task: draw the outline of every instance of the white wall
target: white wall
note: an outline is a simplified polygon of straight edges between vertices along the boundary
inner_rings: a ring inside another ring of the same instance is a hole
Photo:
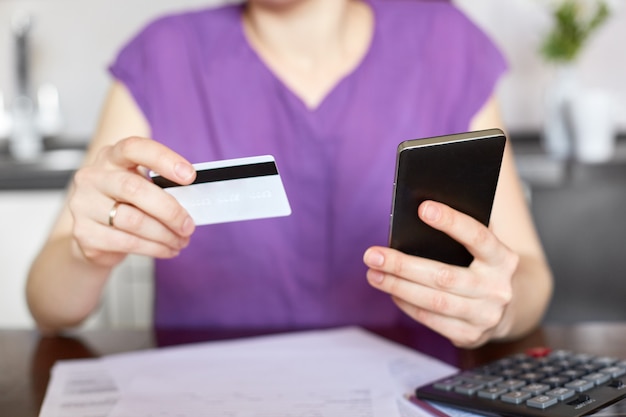
[[[87,140],[96,124],[102,102],[108,88],[110,79],[106,70],[119,47],[149,19],[166,11],[190,8],[230,2],[226,0],[0,0],[0,91],[4,92],[6,103],[14,93],[14,67],[13,46],[10,29],[12,16],[19,11],[30,12],[33,17],[32,43],[33,53],[33,84],[38,85],[49,82],[55,85],[59,90],[66,125],[64,129],[64,137]]]
[[[63,202],[63,193],[59,190],[37,192],[27,191],[0,191],[0,328],[7,327],[26,327],[32,325],[32,320],[25,299],[25,286],[27,272],[31,263],[37,252],[44,242],[52,224]]]
[[[35,326],[25,299],[25,289],[28,270],[39,249],[43,245],[64,201],[64,190],[29,190],[27,191],[0,191],[0,328],[27,328]],[[150,325],[152,318],[152,282],[153,264],[150,258],[134,255],[129,257],[114,270],[107,286],[105,299],[96,313],[84,326],[89,327],[105,326],[110,327],[133,327]]]
[[[500,86],[499,94],[507,127],[511,130],[539,129],[543,120],[542,98],[545,85],[550,82],[551,70],[540,58],[537,52],[543,36],[552,24],[547,7],[549,0],[454,0],[457,4],[481,26],[486,32],[490,34],[506,55],[510,65],[510,71]],[[615,107],[615,118],[619,132],[626,132],[626,56],[624,44],[626,40],[626,2],[621,0],[611,2],[614,8],[613,14],[604,26],[596,32],[584,49],[576,66],[577,77],[582,89],[601,89],[610,93]]]
[[[0,90],[10,99],[13,86],[12,47],[9,28],[12,14],[19,9],[33,13],[35,21],[33,40],[35,51],[33,75],[37,84],[50,81],[59,88],[66,120],[65,136],[80,139],[88,138],[97,120],[100,106],[109,82],[105,69],[120,45],[150,18],[165,11],[223,3],[227,0],[0,0]],[[510,130],[536,130],[542,123],[542,91],[549,78],[549,71],[536,54],[540,37],[550,21],[544,5],[549,0],[455,0],[459,5],[492,36],[505,52],[511,65],[511,70],[500,86],[499,95],[502,102],[505,120]],[[604,88],[613,93],[616,102],[618,123],[621,131],[626,131],[626,56],[623,44],[626,39],[626,8],[622,7],[591,41],[579,62],[579,79],[585,86]]]

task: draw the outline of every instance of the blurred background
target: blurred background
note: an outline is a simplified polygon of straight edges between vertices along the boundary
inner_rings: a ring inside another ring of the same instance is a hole
[[[623,44],[626,39],[626,6],[622,0],[607,3],[609,14],[593,32],[573,60],[555,61],[540,50],[554,25],[554,0],[455,0],[458,5],[495,40],[508,59],[510,70],[497,88],[505,123],[516,152],[518,167],[527,188],[529,201],[556,280],[556,294],[545,321],[560,322],[626,319],[626,225],[623,216],[626,204],[626,55]],[[101,104],[110,82],[106,69],[120,46],[150,19],[165,12],[223,4],[224,0],[0,0],[0,327],[28,327],[33,326],[23,296],[27,267],[44,240],[62,202],[64,186],[79,163],[84,147],[96,125]],[[100,312],[87,326],[149,326],[151,299],[150,260],[132,256],[115,274]]]

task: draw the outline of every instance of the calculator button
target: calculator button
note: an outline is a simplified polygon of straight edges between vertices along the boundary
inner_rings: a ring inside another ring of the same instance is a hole
[[[592,382],[596,385],[599,385],[603,383],[608,381],[611,377],[611,376],[612,375],[604,373],[599,372],[591,374],[582,377],[582,379]]]
[[[483,384],[487,386],[492,386],[504,381],[504,378],[499,376],[489,375],[476,375],[472,377],[470,382]]]
[[[530,393],[519,391],[513,391],[515,392],[510,392],[505,394],[500,397],[501,400],[508,403],[517,404],[521,404],[532,396]]]
[[[554,376],[542,380],[541,383],[549,385],[553,388],[556,387],[561,386],[568,382],[571,379],[564,377],[558,376]]]
[[[472,370],[470,371],[465,371],[460,374],[459,377],[465,380],[469,380],[477,375],[482,375],[476,370]]]
[[[509,358],[516,362],[520,362],[525,360],[529,357],[525,354],[521,353],[517,354],[516,354],[509,356]]]
[[[576,369],[583,371],[586,373],[589,373],[594,372],[603,367],[605,367],[603,365],[596,363],[584,363],[586,364],[581,364],[576,367]]]
[[[530,407],[538,408],[540,409],[544,409],[554,405],[558,403],[558,401],[556,398],[545,395],[541,395],[530,399],[525,403]]]
[[[508,392],[507,389],[499,387],[491,387],[486,389],[485,389],[478,392],[477,394],[479,397],[494,400],[501,396],[502,395]]]
[[[479,370],[479,372],[483,374],[499,374],[503,368],[503,367],[497,364],[489,364],[477,369]]]
[[[473,395],[478,391],[483,389],[484,388],[484,384],[472,383],[463,383],[454,387],[454,391],[461,394],[469,395],[469,396]]]
[[[533,370],[537,367],[536,363],[526,362],[524,362],[517,365],[517,369],[518,369],[523,372],[528,372]]]
[[[513,359],[509,358],[503,358],[494,362],[494,365],[503,368],[507,368],[512,367],[515,363],[515,361]]]
[[[593,362],[600,365],[604,366],[604,367],[613,365],[614,364],[619,360],[617,359],[612,357],[608,357],[604,356],[605,357],[599,357],[594,359]]]
[[[560,367],[555,366],[551,365],[547,365],[536,369],[536,372],[542,373],[546,375],[552,375],[556,374],[562,370],[562,368]]]
[[[588,390],[594,387],[594,383],[592,382],[581,379],[577,379],[565,384],[565,387],[570,388],[578,392],[583,392]]]
[[[448,391],[452,390],[455,386],[459,385],[462,381],[460,379],[456,378],[449,378],[451,379],[446,379],[438,382],[434,384],[434,387],[438,389]]]
[[[574,396],[575,395],[575,391],[571,389],[560,387],[546,392],[545,394],[556,398],[560,401],[563,401]]]
[[[521,391],[528,392],[534,395],[538,395],[550,389],[550,386],[548,385],[537,383],[533,383],[526,386],[522,388],[521,387]]]
[[[547,356],[545,357],[531,357],[530,360],[538,364],[539,365],[544,365],[549,363],[553,361],[554,359]]]
[[[568,370],[563,372],[559,375],[561,376],[569,378],[571,380],[576,379],[584,375],[586,373],[585,372],[578,370]]]
[[[503,388],[510,390],[516,390],[526,385],[527,384],[523,381],[514,379],[509,379],[511,380],[507,380],[497,386]]]
[[[505,369],[507,370],[502,370],[499,374],[503,376],[505,378],[513,378],[520,374],[521,373],[519,370],[515,369]]]
[[[564,369],[571,369],[577,365],[578,363],[574,361],[570,360],[558,360],[551,363],[555,366],[558,366]]]
[[[614,378],[621,376],[625,374],[626,374],[626,368],[625,368],[618,366],[611,366],[609,367],[603,368],[598,371],[605,373],[606,373],[610,375]]]
[[[528,372],[517,376],[516,378],[519,379],[523,380],[529,383],[535,382],[545,378],[545,375],[540,373],[534,372]]]

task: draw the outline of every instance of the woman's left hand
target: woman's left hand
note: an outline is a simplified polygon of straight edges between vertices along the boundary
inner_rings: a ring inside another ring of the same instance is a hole
[[[418,215],[427,224],[447,234],[465,246],[475,258],[468,268],[451,265],[429,259],[412,256],[386,247],[372,247],[365,252],[364,261],[369,268],[367,275],[369,283],[374,287],[390,294],[400,309],[417,321],[449,338],[457,346],[467,348],[479,346],[491,339],[506,336],[510,330],[511,324],[506,315],[507,308],[513,297],[512,279],[519,262],[519,256],[500,241],[491,230],[476,220],[441,203],[426,201],[419,206]]]

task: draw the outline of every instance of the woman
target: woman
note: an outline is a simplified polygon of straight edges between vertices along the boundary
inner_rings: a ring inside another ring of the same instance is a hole
[[[131,252],[155,257],[155,325],[162,326],[263,327],[299,327],[345,325],[393,325],[407,316],[449,338],[457,346],[474,347],[493,339],[519,337],[538,324],[551,294],[551,277],[515,171],[511,149],[506,150],[489,228],[439,202],[426,202],[418,208],[421,219],[464,244],[476,259],[467,269],[406,255],[386,247],[395,148],[401,140],[501,126],[493,90],[506,64],[486,36],[449,3],[432,2],[333,0],[249,0],[246,4],[166,16],[151,23],[123,48],[110,69],[115,79],[83,167],[76,174],[68,194],[68,202],[30,272],[27,293],[30,308],[41,330],[54,332],[80,323],[95,309],[111,270]],[[190,184],[196,175],[190,163],[264,154],[274,154],[294,214],[288,217],[197,227],[177,201],[145,177],[148,168],[179,184]]]

